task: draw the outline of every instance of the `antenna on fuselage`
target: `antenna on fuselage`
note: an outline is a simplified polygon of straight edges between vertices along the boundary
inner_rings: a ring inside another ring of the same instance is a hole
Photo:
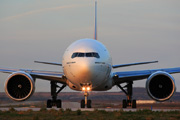
[[[97,0],[95,0],[95,28],[94,35],[94,39],[97,40]]]

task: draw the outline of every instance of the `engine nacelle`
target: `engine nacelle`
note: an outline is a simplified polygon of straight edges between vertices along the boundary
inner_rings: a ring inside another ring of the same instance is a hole
[[[148,93],[151,98],[157,101],[158,101],[162,102],[167,100],[171,98],[176,89],[175,85],[175,81],[174,79],[169,73],[161,71],[157,71],[159,72],[156,72],[151,75],[150,76],[147,80],[146,83],[146,88]]]
[[[28,73],[21,71],[17,71],[19,72],[15,72],[11,74],[8,78],[5,83],[5,91],[8,96],[9,97],[14,100],[17,101],[23,101],[27,99],[34,93],[35,87],[35,82],[33,78]]]

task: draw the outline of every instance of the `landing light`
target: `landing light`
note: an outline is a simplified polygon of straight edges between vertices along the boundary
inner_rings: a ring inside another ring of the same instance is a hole
[[[85,91],[90,91],[92,89],[89,87],[82,87],[82,90]]]
[[[87,89],[84,87],[81,89],[84,91]]]
[[[87,87],[87,91],[90,91],[90,87]]]

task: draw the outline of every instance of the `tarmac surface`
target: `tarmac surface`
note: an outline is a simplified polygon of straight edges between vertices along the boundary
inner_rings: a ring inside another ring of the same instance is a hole
[[[69,108],[70,109],[73,111],[81,110],[82,111],[93,111],[97,109],[98,110],[113,111],[120,111],[118,110],[129,111],[134,112],[140,110],[144,110],[140,108],[135,109],[129,108],[124,109],[120,108],[80,108],[80,103],[76,102],[62,102],[62,108],[65,110]],[[13,107],[15,110],[20,111],[26,111],[32,109],[30,110],[36,111],[40,111],[41,108],[31,107]],[[0,110],[3,111],[7,111],[12,107],[5,107],[8,105],[15,105],[13,104],[1,104],[0,106]],[[152,111],[180,111],[180,109],[153,109],[152,107]],[[58,110],[61,108],[52,107],[54,108],[47,108],[47,110],[53,109]]]
[[[125,111],[129,112],[127,111],[135,112],[139,110],[144,110],[142,109],[128,109],[130,108],[125,109],[113,108],[69,108],[73,111],[78,111],[76,110],[87,111],[101,110],[110,111],[108,112],[115,111],[119,111],[120,110]],[[41,108],[37,108],[25,107],[15,107],[14,109],[18,111],[26,111],[31,110],[36,111],[40,111]],[[152,111],[165,111],[163,112],[172,111],[180,111],[180,109],[152,109]],[[7,108],[0,108],[1,111],[7,111],[11,108],[5,107]],[[52,107],[54,108],[47,108],[47,110],[53,109],[58,110],[61,108]]]

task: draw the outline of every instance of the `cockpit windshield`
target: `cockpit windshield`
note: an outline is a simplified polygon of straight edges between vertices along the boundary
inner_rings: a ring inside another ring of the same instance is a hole
[[[76,52],[77,53],[73,53],[71,57],[71,58],[80,57],[91,57],[100,58],[99,54],[95,52],[90,52],[86,53]]]

